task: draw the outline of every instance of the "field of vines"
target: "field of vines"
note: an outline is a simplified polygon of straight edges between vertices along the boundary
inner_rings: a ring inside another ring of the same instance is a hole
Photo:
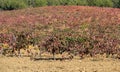
[[[14,55],[17,50],[18,55],[21,54],[21,49],[26,49],[30,48],[30,46],[38,48],[38,50],[48,52],[53,54],[53,56],[57,54],[61,54],[65,52],[66,52],[73,55],[74,56],[78,56],[82,58],[89,55],[89,56],[93,57],[97,55],[102,55],[106,54],[106,57],[120,58],[120,9],[114,8],[101,8],[97,7],[81,6],[48,6],[50,7],[30,8],[20,10],[6,11],[1,11],[0,14],[0,53],[3,55]]]

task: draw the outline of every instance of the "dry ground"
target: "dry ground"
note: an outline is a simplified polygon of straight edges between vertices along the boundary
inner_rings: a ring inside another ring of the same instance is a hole
[[[98,59],[86,58],[82,60],[74,59],[70,61],[71,60],[61,61],[32,61],[27,57],[20,58],[16,57],[0,57],[0,72],[120,72],[120,60],[114,59]]]

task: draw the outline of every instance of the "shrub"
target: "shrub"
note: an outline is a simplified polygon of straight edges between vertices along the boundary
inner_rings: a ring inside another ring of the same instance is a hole
[[[68,5],[68,0],[60,0],[60,5]]]
[[[112,0],[113,4],[113,8],[114,7],[120,8],[120,0]]]
[[[88,5],[87,0],[75,0],[77,6],[78,5]]]
[[[71,2],[72,5],[86,5],[93,6],[106,7],[113,7],[113,3],[112,0],[69,0],[68,4]]]
[[[98,0],[98,5],[99,3],[99,1],[100,1],[101,4],[97,6],[104,7],[113,7],[113,4],[111,0],[104,0]]]
[[[78,4],[74,1],[76,0],[69,0],[68,3],[68,5],[76,5]]]
[[[52,6],[56,5],[60,5],[60,0],[47,0],[47,5],[49,6],[51,6],[54,5]]]
[[[34,5],[34,7],[45,6],[47,5],[47,1],[45,0],[35,0],[34,3],[33,7]]]
[[[108,7],[113,7],[113,3],[112,0],[87,0],[88,4],[88,5],[93,6]]]
[[[9,10],[20,9],[28,7],[27,6],[23,1],[19,0],[11,0],[13,1],[9,0],[0,0],[0,8],[3,10]]]
[[[45,6],[49,6],[64,5],[85,5],[92,6],[107,7],[115,7],[120,8],[120,0],[0,0],[0,10],[11,10],[24,8],[29,7],[36,7]]]

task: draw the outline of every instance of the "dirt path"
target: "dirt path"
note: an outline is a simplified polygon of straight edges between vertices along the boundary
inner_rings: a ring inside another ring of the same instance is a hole
[[[120,60],[111,59],[97,60],[99,61],[95,60],[88,59],[78,60],[74,59],[70,61],[32,61],[28,58],[22,58],[12,57],[14,58],[10,57],[0,57],[0,72],[120,72]]]

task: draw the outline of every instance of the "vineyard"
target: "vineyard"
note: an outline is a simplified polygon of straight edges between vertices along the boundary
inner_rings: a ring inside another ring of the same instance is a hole
[[[35,54],[40,54],[41,50],[43,53],[43,51],[48,52],[53,54],[53,56],[56,54],[61,54],[65,52],[74,56],[80,56],[80,58],[82,58],[86,55],[93,57],[98,54],[102,55],[106,53],[106,57],[108,57],[112,55],[112,57],[116,58],[120,58],[120,9],[107,8],[91,7],[85,6],[87,7],[81,6],[56,6],[52,7],[43,7],[39,8],[27,9],[11,11],[4,11],[0,12],[0,45],[1,54],[6,55],[17,55],[17,56],[21,55],[21,50],[23,49],[27,51],[31,56],[34,55],[31,51],[32,48],[36,50],[38,52]]]
[[[9,69],[10,68],[13,70],[12,68],[15,67],[14,71],[10,71],[12,72],[21,72],[16,70],[17,69],[16,66],[15,65],[16,63],[19,67],[19,63],[24,64],[29,66],[24,66],[23,71],[27,70],[27,71],[31,69],[31,65],[34,65],[33,69],[37,69],[36,65],[41,68],[40,72],[44,72],[48,72],[48,68],[44,71],[41,65],[40,65],[35,61],[34,62],[34,64],[30,64],[33,62],[27,61],[25,59],[26,57],[32,60],[36,60],[41,60],[46,63],[39,62],[45,67],[49,68],[48,66],[52,64],[54,66],[63,66],[58,68],[60,68],[60,72],[63,72],[62,69],[64,70],[64,66],[67,70],[63,71],[70,72],[68,71],[73,72],[74,69],[72,70],[69,69],[75,68],[72,66],[77,66],[78,65],[86,72],[87,72],[85,68],[82,68],[82,66],[86,66],[86,62],[88,63],[87,65],[88,71],[89,72],[89,68],[92,72],[97,72],[97,70],[93,71],[89,66],[90,64],[94,66],[100,65],[100,67],[104,66],[106,68],[109,66],[114,65],[111,69],[115,70],[119,72],[119,67],[116,67],[120,64],[119,63],[113,64],[111,64],[116,62],[113,62],[120,59],[120,9],[116,8],[109,8],[82,6],[45,6],[47,7],[30,8],[18,10],[6,11],[0,11],[0,60],[1,58],[0,67],[0,71],[3,70],[2,72]],[[90,63],[86,61],[80,66],[78,60],[81,60],[87,58],[93,58],[92,61],[98,61],[100,61],[99,60],[98,56],[105,58],[107,65],[101,63],[97,63],[94,65],[91,61]],[[48,62],[48,61],[52,59],[57,61],[54,61],[56,64]],[[32,70],[28,72],[39,72],[39,71]],[[80,70],[82,69],[78,70],[74,70],[77,72],[84,72]],[[114,72],[111,70],[106,69],[108,70],[108,72]],[[106,58],[110,58],[111,59],[106,61]],[[105,72],[102,70],[97,69],[101,72]],[[5,64],[6,66],[11,65],[6,69]],[[18,61],[15,57],[19,57]],[[69,60],[68,62],[64,62],[65,60]],[[61,60],[62,62],[64,64],[61,64]],[[60,59],[60,62],[56,62],[59,61]],[[20,67],[18,70],[21,69]],[[71,66],[72,68],[69,67]],[[27,68],[29,67],[30,69]]]

